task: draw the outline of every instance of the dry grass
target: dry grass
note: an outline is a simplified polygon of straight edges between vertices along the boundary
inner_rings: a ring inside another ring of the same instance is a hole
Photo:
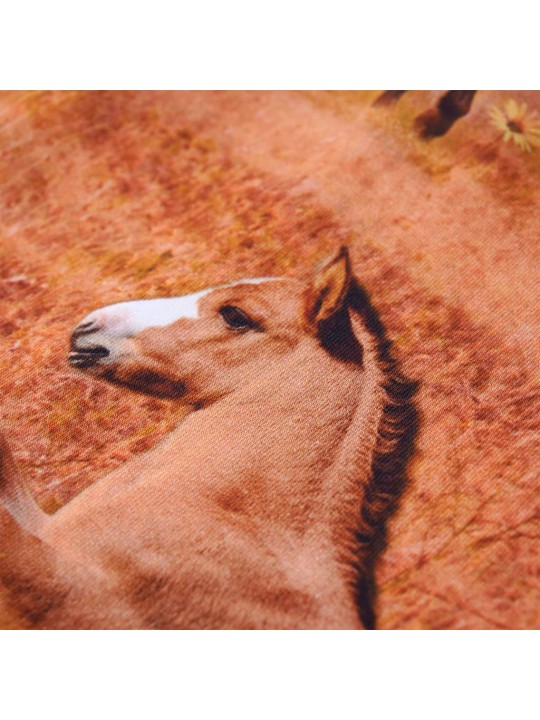
[[[422,430],[409,488],[392,526],[390,546],[379,569],[379,620],[382,627],[539,627],[538,492],[540,393],[530,349],[538,346],[536,257],[540,222],[533,211],[537,204],[537,158],[523,158],[495,145],[482,117],[487,104],[500,98],[479,99],[469,124],[457,125],[449,137],[426,144],[410,136],[409,124],[423,96],[407,99],[394,116],[369,109],[370,97],[357,95],[95,93],[5,94],[0,99],[4,121],[0,130],[0,303],[0,417],[24,472],[45,507],[57,507],[109,469],[157,443],[182,417],[183,410],[173,403],[142,397],[91,381],[66,368],[67,337],[74,324],[92,308],[130,298],[178,294],[238,277],[302,272],[341,241],[350,243],[355,269],[380,308],[409,374],[421,381]]]

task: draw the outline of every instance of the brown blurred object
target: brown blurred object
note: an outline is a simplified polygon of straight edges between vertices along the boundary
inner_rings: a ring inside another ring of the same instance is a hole
[[[473,99],[477,91],[466,90],[453,90],[444,94],[435,107],[428,110],[416,117],[414,124],[414,128],[421,137],[427,139],[444,135],[454,124],[459,119],[469,112],[472,104]]]
[[[414,122],[414,130],[424,139],[441,136],[447,133],[454,123],[469,112],[475,95],[477,91],[454,90],[446,92],[439,100],[435,107],[430,108],[417,116]],[[402,90],[388,90],[379,95],[373,103],[373,107],[387,107],[393,105],[408,91]]]
[[[92,92],[0,93],[0,417],[21,470],[44,505],[53,509],[129,458],[156,445],[184,414],[174,402],[143,397],[89,380],[66,367],[67,341],[75,323],[94,308],[128,299],[178,295],[234,279],[299,273],[341,243],[349,245],[353,267],[387,326],[407,375],[420,381],[421,426],[409,486],[389,527],[388,546],[377,564],[377,628],[540,628],[540,476],[540,368],[540,248],[540,152],[522,153],[490,125],[488,111],[512,99],[540,111],[540,92],[482,92],[477,94],[466,120],[436,143],[426,143],[410,131],[411,119],[437,101],[434,93],[408,92],[389,113],[371,110],[373,94],[329,92]]]
[[[377,98],[373,104],[373,106],[378,107],[384,107],[389,106],[398,101],[403,94],[408,91],[404,90],[387,90],[377,97]]]

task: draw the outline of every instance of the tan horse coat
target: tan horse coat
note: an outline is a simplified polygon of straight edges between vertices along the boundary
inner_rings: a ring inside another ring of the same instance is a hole
[[[5,449],[2,494],[8,512],[0,512],[3,554],[0,559],[2,625],[33,627],[144,628],[358,628],[371,623],[371,567],[384,539],[384,522],[401,492],[415,424],[412,385],[398,375],[383,331],[365,294],[351,277],[347,252],[341,249],[307,284],[292,280],[216,289],[200,300],[200,317],[146,330],[122,342],[105,339],[111,357],[96,362],[87,372],[148,392],[180,393],[197,408],[163,443],[104,477],[51,517],[41,515],[31,503]],[[237,332],[217,327],[217,310],[240,306],[253,324]]]

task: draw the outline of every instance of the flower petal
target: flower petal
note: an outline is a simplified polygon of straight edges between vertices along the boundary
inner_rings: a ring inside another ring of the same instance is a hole
[[[526,134],[536,135],[540,135],[540,123],[533,123],[535,124],[531,124],[526,127]]]
[[[507,115],[509,119],[513,119],[515,118],[518,111],[518,107],[516,101],[513,99],[509,99],[505,105],[505,110]]]
[[[530,146],[527,140],[524,135],[520,134],[514,134],[513,138],[516,145],[522,150],[526,152],[530,152],[531,150]]]
[[[491,120],[492,125],[499,130],[503,132],[506,130],[506,116],[502,113],[500,109],[495,106],[492,106],[489,111],[489,115]]]
[[[523,119],[527,113],[527,107],[528,107],[526,102],[523,102],[522,104],[518,106],[518,109],[516,115],[516,119]]]

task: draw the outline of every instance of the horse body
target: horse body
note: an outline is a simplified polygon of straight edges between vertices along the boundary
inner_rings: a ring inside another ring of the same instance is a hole
[[[2,579],[7,590],[8,606],[20,611],[21,593],[15,592],[22,555],[43,555],[42,567],[26,574],[27,598],[47,598],[38,617],[25,614],[25,624],[36,627],[226,628],[361,628],[356,592],[358,566],[362,564],[357,538],[366,491],[370,486],[386,402],[385,373],[376,339],[349,305],[351,279],[347,255],[342,250],[308,285],[283,279],[244,282],[199,293],[195,304],[172,322],[142,326],[129,319],[138,308],[118,305],[85,319],[74,332],[72,363],[108,380],[155,394],[186,398],[197,407],[160,445],[105,476],[52,516],[35,525],[31,536],[19,523],[4,517],[9,550]],[[12,514],[23,516],[20,503]]]

